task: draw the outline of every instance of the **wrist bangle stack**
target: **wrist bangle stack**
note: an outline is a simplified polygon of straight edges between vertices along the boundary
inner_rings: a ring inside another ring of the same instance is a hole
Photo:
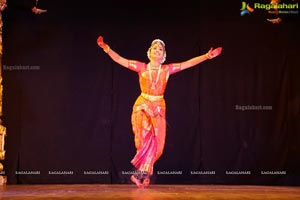
[[[103,49],[105,53],[109,53],[110,49],[109,45],[106,45],[105,49],[104,47]]]
[[[211,58],[207,52],[205,55],[207,59],[212,59],[212,56]]]

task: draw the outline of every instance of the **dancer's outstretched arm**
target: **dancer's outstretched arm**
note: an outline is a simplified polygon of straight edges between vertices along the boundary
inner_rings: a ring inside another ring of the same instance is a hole
[[[188,60],[181,63],[181,70],[183,70],[194,66],[208,59],[210,59],[214,58],[219,55],[220,55],[222,51],[222,47],[219,47],[215,49],[211,48],[207,53],[193,58]]]
[[[113,50],[111,49],[109,45],[108,45],[103,41],[103,37],[101,36],[99,36],[97,40],[97,44],[110,56],[112,60],[124,67],[128,68],[128,66],[129,60],[121,56]]]

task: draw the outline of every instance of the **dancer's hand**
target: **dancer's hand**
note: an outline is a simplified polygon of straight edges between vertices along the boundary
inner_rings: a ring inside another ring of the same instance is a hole
[[[103,37],[101,36],[99,36],[97,40],[97,44],[104,50],[104,52],[108,53],[110,50],[109,44],[108,46],[103,40]]]
[[[219,47],[215,49],[214,50],[211,46],[211,48],[206,55],[207,58],[210,59],[211,59],[221,54],[222,51],[222,47]]]
[[[107,45],[104,41],[102,36],[99,36],[97,40],[97,44],[102,48],[108,47],[107,46]]]
[[[272,22],[270,23],[276,24],[280,23],[282,20],[279,16],[278,18],[274,19],[267,19],[267,21]]]
[[[32,12],[35,14],[41,14],[47,12],[47,10],[41,9],[38,8],[34,6],[32,9]]]

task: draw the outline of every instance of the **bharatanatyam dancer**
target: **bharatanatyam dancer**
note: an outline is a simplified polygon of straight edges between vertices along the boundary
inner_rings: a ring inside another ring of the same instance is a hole
[[[140,96],[136,100],[133,109],[131,118],[132,128],[134,135],[134,140],[136,149],[136,153],[131,162],[135,168],[136,173],[131,176],[131,181],[136,184],[138,188],[143,188],[149,186],[150,182],[150,178],[153,173],[154,164],[160,157],[162,155],[165,143],[166,131],[166,105],[163,97],[169,76],[173,74],[194,66],[208,59],[214,58],[220,54],[222,50],[221,46],[215,49],[211,48],[207,53],[193,58],[189,60],[182,62],[167,64],[163,64],[166,58],[166,48],[165,44],[162,40],[158,39],[153,40],[147,52],[150,62],[146,63],[134,60],[130,60],[123,57],[111,49],[109,45],[105,43],[102,36],[99,36],[96,43],[109,55],[111,59],[122,66],[138,73],[141,92]]]

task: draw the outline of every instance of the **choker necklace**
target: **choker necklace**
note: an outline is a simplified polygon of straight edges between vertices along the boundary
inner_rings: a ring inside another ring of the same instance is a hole
[[[148,66],[149,76],[150,77],[151,89],[156,89],[156,86],[158,82],[161,71],[161,64],[158,68],[158,72],[156,77],[156,81],[154,82],[152,77],[152,73],[150,67],[151,69],[151,65],[149,62]]]

